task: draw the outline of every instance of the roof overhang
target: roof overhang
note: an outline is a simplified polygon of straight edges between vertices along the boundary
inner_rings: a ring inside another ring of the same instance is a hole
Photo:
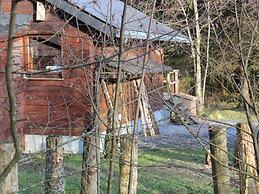
[[[99,6],[95,5],[93,1],[87,0],[76,0],[72,3],[67,0],[47,0],[45,1],[53,5],[67,13],[77,18],[84,23],[101,32],[107,35],[119,38],[120,36],[120,25],[122,12],[124,3],[118,0],[95,0],[100,4]],[[127,16],[129,21],[126,26],[125,33],[126,38],[131,39],[147,39],[148,33],[147,33],[149,17],[143,13],[137,10],[130,6],[128,6],[129,14],[132,15]],[[152,29],[149,38],[153,41],[164,41],[184,43],[189,43],[188,37],[153,19],[152,20]],[[108,7],[109,2],[113,3],[112,12],[116,16],[112,15],[117,19],[113,22],[111,23],[109,13]],[[144,28],[142,25],[143,22]]]
[[[173,70],[172,68],[166,65],[161,63],[157,63],[156,61],[149,59],[144,62],[144,58],[142,57],[135,56],[127,59],[122,60],[120,64],[121,65],[121,69],[131,75],[131,77],[137,77],[141,75],[143,70],[148,74],[167,73]],[[118,57],[115,57],[109,61],[107,65],[113,68],[117,69],[119,64]]]

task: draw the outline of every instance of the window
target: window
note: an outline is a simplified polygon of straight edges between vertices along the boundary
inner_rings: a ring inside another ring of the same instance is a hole
[[[26,44],[25,51],[25,69],[27,73],[28,76],[38,77],[57,78],[62,78],[62,70],[59,69],[62,67],[61,53],[60,38],[56,36],[55,37],[47,36],[39,36],[35,37],[27,37],[25,40],[25,46]]]

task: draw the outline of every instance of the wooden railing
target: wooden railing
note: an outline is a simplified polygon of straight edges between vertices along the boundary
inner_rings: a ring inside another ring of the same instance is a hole
[[[174,70],[168,73],[167,74],[165,78],[164,82],[167,86],[168,92],[171,93],[179,93],[179,70]]]

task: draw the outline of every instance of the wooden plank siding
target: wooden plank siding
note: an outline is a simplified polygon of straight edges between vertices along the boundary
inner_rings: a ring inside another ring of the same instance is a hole
[[[71,135],[73,135],[73,130],[74,128],[83,130],[87,121],[86,120],[87,114],[89,114],[90,109],[90,105],[89,101],[86,97],[80,94],[85,90],[80,85],[76,85],[75,80],[66,79],[66,80],[49,81],[41,80],[28,80],[23,83],[19,88],[19,92],[18,96],[21,108],[20,112],[23,116],[25,120],[23,126],[25,130],[24,132],[27,133],[33,128],[36,134],[42,134],[41,130],[42,128],[61,129],[63,130],[66,129],[72,130]],[[71,83],[74,83],[73,87]],[[36,130],[38,127],[39,131]]]

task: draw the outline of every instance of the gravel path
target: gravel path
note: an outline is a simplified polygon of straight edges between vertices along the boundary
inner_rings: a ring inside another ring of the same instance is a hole
[[[197,138],[202,141],[204,145],[208,146],[208,139],[209,141],[208,133],[208,129],[209,123],[206,123],[198,125],[188,125],[188,130],[185,126],[181,125],[177,125],[170,122],[171,121],[165,121],[167,122],[160,123],[159,126],[160,131],[160,135],[152,137],[144,137],[140,136],[139,139],[139,146],[144,148],[145,147],[151,148],[160,147],[164,147],[197,148],[201,148],[200,144],[198,143]],[[230,147],[234,147],[235,137],[236,132],[235,128],[229,126],[227,129],[228,144]],[[233,123],[232,121],[231,124]]]

